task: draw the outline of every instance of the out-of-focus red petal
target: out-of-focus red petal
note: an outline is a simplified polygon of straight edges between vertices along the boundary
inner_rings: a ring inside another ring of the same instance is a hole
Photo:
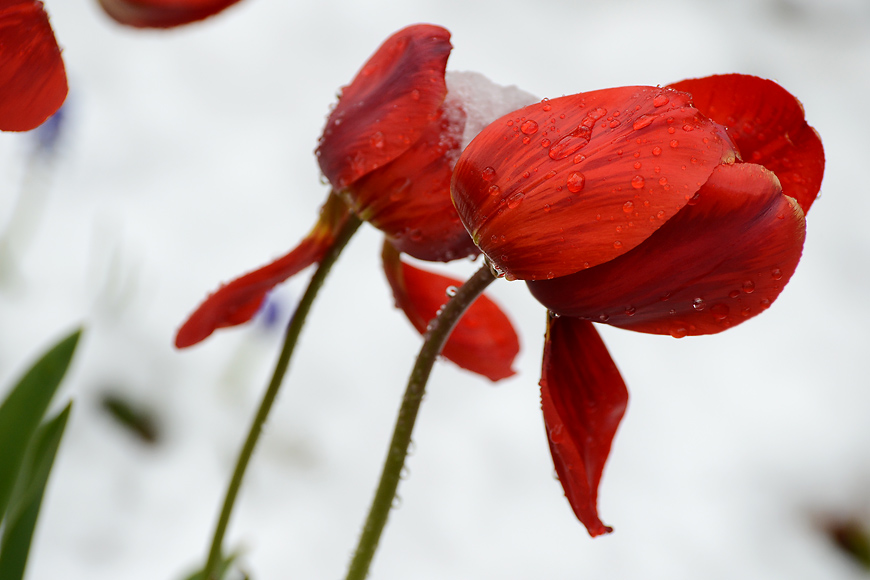
[[[25,131],[33,129],[40,125],[61,106],[68,92],[67,81],[62,57],[42,2],[31,0],[0,0],[0,130],[11,131]]]
[[[690,95],[672,90],[650,87],[622,87],[557,98],[515,111],[490,125],[473,140],[457,162],[452,185],[454,202],[462,220],[483,252],[510,277],[531,280],[562,276],[608,261],[634,248],[682,208],[722,160],[732,160],[735,154],[721,127],[711,122],[689,105]]]
[[[463,127],[453,127],[455,120],[445,118],[439,110],[439,122],[430,123],[410,149],[389,164],[366,175],[345,190],[344,194],[359,217],[385,232],[392,245],[401,252],[425,261],[448,261],[477,254],[477,248],[459,219],[450,196],[450,182],[452,174],[452,161],[459,155],[457,138]]]
[[[806,214],[818,194],[825,167],[824,150],[818,133],[806,123],[803,107],[795,97],[775,82],[748,75],[730,74],[687,80],[672,84],[672,88],[691,93],[694,106],[705,115],[728,128],[729,134],[735,141],[745,161],[762,165],[777,174],[785,194],[796,199]]]
[[[141,28],[169,28],[201,20],[213,15],[238,2],[240,0],[99,0],[100,4],[108,15],[121,24]]]
[[[178,331],[175,342],[176,348],[185,348],[201,342],[219,328],[234,326],[247,322],[254,316],[268,292],[275,286],[313,263],[319,262],[332,245],[338,232],[350,216],[350,211],[338,197],[332,194],[323,207],[319,221],[304,240],[287,254],[267,265],[240,277],[222,286],[205,300],[190,316]]]
[[[442,351],[442,355],[462,368],[496,381],[516,374],[511,366],[519,350],[519,341],[511,323],[499,307],[484,294],[472,304],[457,324]],[[448,292],[451,287],[455,289],[462,285],[459,281],[413,267],[401,261],[399,253],[386,241],[383,253],[384,270],[398,307],[402,309],[413,326],[422,334],[449,298]]]
[[[447,93],[444,77],[447,59],[451,50],[450,34],[445,28],[421,24],[402,29],[389,38],[366,63],[349,86],[345,87],[337,105],[328,118],[317,152],[321,171],[337,190],[345,188],[364,175],[390,162],[406,151],[416,142],[427,125],[437,120],[437,112]]]
[[[559,279],[528,283],[531,293],[550,309],[565,315],[581,317],[636,331],[671,335],[677,337],[716,333],[747,320],[768,308],[780,293],[794,272],[801,255],[805,234],[804,214],[795,200],[782,194],[776,176],[759,164],[720,165],[700,191],[697,199],[634,250],[606,264]]]
[[[591,323],[573,318],[551,316],[548,321],[548,329],[544,352],[541,385],[542,406],[548,439],[557,474],[574,513],[593,537],[611,532],[612,528],[605,526],[599,518],[597,507],[598,487],[615,433],[627,407],[628,393],[620,374],[607,349]]]

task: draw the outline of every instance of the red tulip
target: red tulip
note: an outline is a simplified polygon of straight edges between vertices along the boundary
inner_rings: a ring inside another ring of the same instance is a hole
[[[591,370],[585,376],[568,354],[555,363],[554,352],[573,352],[588,366],[607,355],[591,326],[576,319],[600,322],[642,332],[682,336],[717,333],[768,309],[792,275],[801,255],[805,233],[804,215],[818,194],[824,169],[824,154],[818,134],[806,123],[800,103],[776,83],[742,74],[687,80],[667,88],[625,87],[563,97],[521,109],[493,123],[468,146],[457,163],[452,183],[454,201],[463,222],[489,260],[508,277],[526,280],[531,293],[559,318],[552,322],[544,354],[544,407],[556,468],[574,511],[593,536],[608,531],[598,519],[596,505],[598,479],[619,417],[619,404],[583,406],[588,398],[619,391],[616,380]],[[568,434],[554,442],[552,421],[560,421]],[[560,326],[572,326],[572,331],[552,332]],[[566,469],[565,462],[585,468]]]
[[[277,261],[225,285],[205,300],[178,332],[175,346],[182,348],[196,344],[219,328],[241,324],[252,318],[269,289],[325,256],[351,213],[383,230],[394,249],[424,260],[446,261],[478,253],[455,211],[449,193],[450,180],[465,119],[461,111],[445,112],[443,105],[447,90],[443,74],[450,51],[449,32],[437,26],[417,25],[401,30],[388,39],[362,68],[351,84],[343,89],[339,102],[329,117],[317,150],[320,167],[335,191],[326,205],[319,223],[298,247]],[[489,365],[469,362],[473,356],[486,359],[480,340],[463,348],[451,346],[467,336],[497,335],[513,331],[503,314],[499,319],[488,316],[462,320],[448,344],[444,355],[464,367],[494,379],[510,375],[510,365],[516,352],[495,358]],[[391,283],[410,297],[432,296],[432,292],[444,294],[444,278],[420,270],[390,277]],[[406,303],[421,308],[408,315],[433,318],[435,312],[414,299]],[[471,331],[470,324],[480,325]]]
[[[0,0],[0,130],[11,131],[26,131],[38,127],[62,105],[68,92],[65,70],[61,54],[42,3],[35,0]]]
[[[169,28],[201,20],[213,15],[238,2],[240,0],[99,0],[100,5],[108,15],[121,24],[141,28]]]

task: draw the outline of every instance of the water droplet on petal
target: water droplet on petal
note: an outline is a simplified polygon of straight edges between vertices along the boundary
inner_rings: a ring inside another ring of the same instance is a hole
[[[620,249],[623,247],[623,243],[620,241],[614,241],[613,243],[613,247],[616,249]]]
[[[779,268],[775,268],[771,270],[771,275],[774,280],[780,280],[783,276],[782,272]]]
[[[446,288],[445,292],[448,297],[452,297],[456,295],[458,291],[458,287],[450,285]]]
[[[634,121],[633,126],[633,130],[639,130],[644,128],[652,124],[656,117],[652,115],[643,115]]]
[[[657,146],[652,149],[652,153],[654,156],[658,156],[661,155],[662,151],[661,147],[660,147]]]
[[[538,123],[533,120],[527,120],[523,122],[520,128],[522,132],[527,135],[532,135],[538,131]]]
[[[694,299],[692,305],[695,311],[701,311],[705,309],[706,305],[705,301],[703,300],[704,299],[699,297]]]
[[[688,330],[684,326],[680,325],[675,325],[670,328],[669,334],[674,338],[683,338],[688,335]]]
[[[499,194],[500,190],[499,186],[495,185],[493,185],[488,188],[488,192],[490,196],[495,196]]]
[[[751,280],[747,280],[743,283],[742,288],[743,292],[747,294],[751,294],[755,289],[755,283]]]
[[[631,180],[631,184],[633,188],[637,189],[641,189],[644,187],[645,181],[643,177],[639,175],[637,175]]]
[[[679,144],[678,140],[675,139],[670,141],[669,146],[672,148],[676,148],[680,145]]]
[[[370,145],[375,148],[379,149],[383,148],[384,144],[384,136],[382,132],[379,131],[375,133],[370,137]]]
[[[567,179],[567,188],[573,193],[579,193],[584,188],[585,184],[585,176],[581,173],[574,172],[569,175]]]
[[[489,182],[494,178],[496,173],[494,168],[490,166],[486,166],[481,173],[482,180]]]
[[[623,206],[623,211],[627,214],[631,214],[634,210],[634,203],[631,201],[627,201]]]
[[[524,192],[521,191],[514,194],[509,198],[507,202],[508,208],[513,209],[520,205],[524,198]]]
[[[625,314],[628,316],[633,316],[636,312],[636,308],[632,306],[630,306],[625,309]]]
[[[653,106],[657,108],[661,107],[665,105],[669,102],[669,97],[664,94],[660,94],[655,96],[653,100]]]
[[[554,160],[560,160],[576,153],[590,142],[591,134],[591,128],[581,125],[554,143],[550,148],[548,152],[549,157]],[[575,156],[575,163],[577,162]]]
[[[720,322],[727,319],[730,311],[729,307],[724,304],[720,303],[713,306],[710,310],[715,320]]]

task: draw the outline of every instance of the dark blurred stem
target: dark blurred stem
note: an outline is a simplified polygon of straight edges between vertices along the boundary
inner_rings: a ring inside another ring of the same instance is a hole
[[[397,419],[392,438],[379,483],[355,553],[345,580],[364,580],[367,575],[394,500],[410,443],[417,415],[433,365],[455,326],[465,312],[495,278],[491,272],[489,265],[485,265],[469,279],[446,304],[439,315],[431,324],[410,376]]]
[[[326,277],[347,243],[362,223],[355,216],[351,216],[339,232],[332,246],[319,264],[286,329],[283,345],[270,382],[257,411],[237,460],[234,472],[230,481],[216,527],[207,560],[201,578],[205,580],[219,580],[217,572],[221,560],[223,540],[236,499],[249,462],[266,420],[279,390],[298,339],[312,305]]]

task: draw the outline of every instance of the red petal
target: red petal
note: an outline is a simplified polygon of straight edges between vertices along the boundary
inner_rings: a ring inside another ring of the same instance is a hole
[[[806,122],[802,105],[795,97],[773,81],[747,75],[732,74],[681,81],[671,87],[691,93],[694,106],[718,123],[725,125],[738,147],[745,161],[762,165],[777,174],[785,194],[796,199],[806,213],[816,198],[820,188],[825,166],[824,153],[820,137]]]
[[[201,20],[213,15],[238,2],[240,0],[99,0],[100,4],[108,15],[118,22],[125,25],[142,28],[169,28]]]
[[[332,245],[337,231],[345,224],[350,214],[348,209],[336,196],[331,196],[325,204],[318,222],[305,239],[289,253],[269,264],[232,281],[222,286],[198,307],[178,331],[175,343],[176,348],[184,348],[194,345],[208,337],[217,329],[242,324],[251,319],[257,311],[266,295],[272,288],[313,263],[319,262]]]
[[[615,433],[627,407],[628,392],[618,370],[591,322],[566,317],[552,318],[548,320],[548,329],[544,352],[541,385],[542,408],[549,443],[557,474],[575,514],[593,537],[611,532],[612,528],[605,526],[599,518],[597,508],[598,487]]]
[[[498,306],[484,294],[472,304],[455,327],[442,352],[443,356],[463,368],[496,381],[516,374],[510,367],[519,350],[519,341],[511,323]],[[459,281],[413,267],[401,261],[399,254],[389,243],[385,243],[383,255],[384,269],[398,307],[402,309],[412,324],[420,334],[424,334],[430,322],[447,301],[449,288],[457,288],[461,285]]]
[[[61,106],[66,97],[68,89],[64,66],[61,54],[42,3],[34,0],[3,0],[0,4],[0,130],[11,131],[25,131],[33,129],[40,125]]]
[[[623,87],[558,98],[523,108],[491,124],[467,147],[457,163],[453,181],[453,198],[461,218],[484,253],[510,277],[533,280],[562,276],[611,260],[641,243],[685,205],[719,163],[736,155],[722,136],[725,130],[702,117],[688,102],[691,96],[671,90],[649,87]]]
[[[350,85],[343,89],[340,100],[328,119],[317,153],[322,172],[337,190],[343,189],[364,175],[392,161],[411,147],[429,124],[437,120],[437,112],[447,93],[444,74],[451,47],[449,31],[430,25],[414,25],[397,32],[386,41],[362,68]]]
[[[561,314],[586,318],[637,331],[671,335],[677,337],[716,333],[747,320],[769,307],[791,277],[800,258],[805,234],[804,214],[793,198],[782,195],[776,176],[757,164],[720,165],[700,191],[698,199],[672,219],[641,246],[609,263],[559,279],[528,283],[533,295],[547,307]]]
[[[344,192],[358,216],[385,232],[393,246],[400,251],[422,260],[433,261],[447,261],[478,254],[477,248],[460,221],[450,197],[450,182],[452,174],[452,162],[459,153],[456,135],[461,134],[461,128],[451,127],[451,121],[442,116],[439,122],[429,124],[411,148],[389,164],[364,176]]]

